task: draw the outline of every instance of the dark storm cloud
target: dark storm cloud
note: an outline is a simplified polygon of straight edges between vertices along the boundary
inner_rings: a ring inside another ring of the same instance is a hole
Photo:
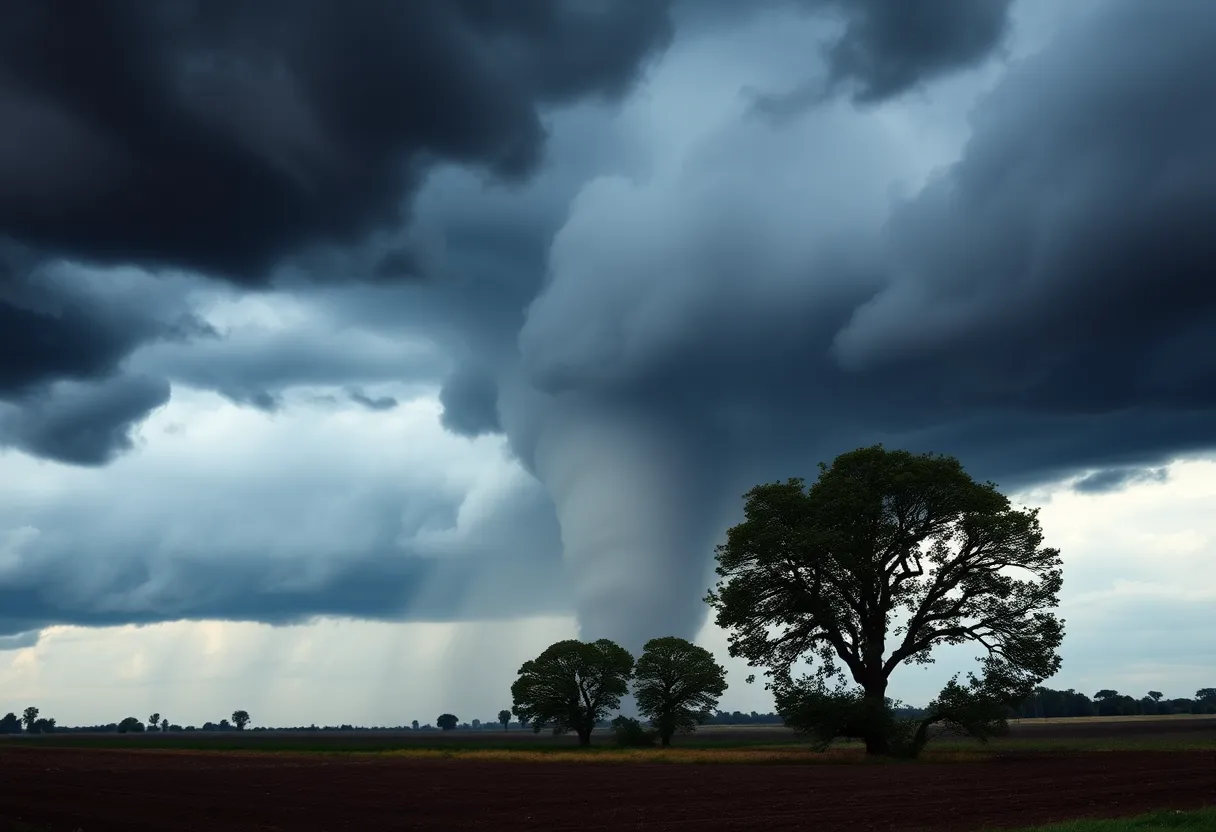
[[[830,237],[794,268],[776,224],[792,213],[815,211],[822,196],[807,192],[803,205],[767,204],[709,164],[687,176],[689,193],[651,195],[647,188],[598,183],[575,202],[571,219],[553,247],[555,275],[531,309],[520,341],[529,380],[553,395],[593,392],[701,418],[747,448],[815,433],[843,445],[879,436],[934,439],[985,457],[986,473],[1011,476],[1108,465],[1139,465],[1216,440],[1216,286],[1216,238],[1208,228],[1216,210],[1216,109],[1216,78],[1208,47],[1216,36],[1216,5],[1183,3],[1154,6],[1123,0],[1098,5],[1062,32],[1050,48],[1011,67],[1006,78],[977,107],[962,158],[895,209],[874,256]],[[665,238],[648,238],[652,214],[671,218]],[[808,236],[831,215],[815,214],[805,221]],[[778,171],[750,162],[753,175],[779,177]],[[596,244],[602,221],[612,243]]]
[[[776,9],[798,9],[821,16],[838,24],[841,32],[820,45],[827,72],[824,78],[806,82],[789,91],[767,92],[759,96],[760,109],[779,113],[799,110],[842,92],[849,93],[858,104],[875,104],[900,95],[943,76],[977,66],[1000,50],[1011,28],[1009,15],[1014,0],[829,0],[756,0],[746,3],[706,0],[686,0],[675,7],[676,19],[689,25],[715,27],[738,25],[742,20]]]
[[[162,379],[141,376],[119,375],[101,382],[87,383],[67,381],[59,382],[29,395],[7,411],[0,404],[0,444],[10,445],[32,455],[70,464],[92,466],[103,465],[133,447],[132,429],[153,410],[168,402],[170,385]]]
[[[823,0],[828,7],[839,11],[846,19],[844,34],[827,50],[830,86],[853,86],[855,100],[864,103],[873,103],[901,94],[918,85],[950,72],[976,65],[991,55],[1001,44],[1009,30],[1009,11],[1013,0],[907,0],[900,2],[885,0]]]
[[[1093,472],[1072,484],[1075,491],[1087,494],[1101,494],[1120,490],[1134,484],[1165,482],[1168,478],[1168,469],[1163,468],[1151,469],[1123,468],[1115,468]]]
[[[1207,218],[1216,215],[1216,80],[1209,49],[1216,40],[1216,5],[1122,2],[1102,4],[1043,52],[1016,65],[977,110],[962,158],[894,211],[881,237],[874,230],[889,211],[856,195],[887,189],[887,159],[901,150],[824,108],[796,115],[819,120],[784,143],[774,136],[799,124],[723,126],[722,135],[697,136],[696,150],[654,153],[674,168],[646,176],[595,156],[604,124],[553,136],[571,143],[552,159],[591,159],[514,191],[486,191],[475,177],[438,170],[415,211],[436,224],[443,242],[423,258],[412,244],[379,252],[387,282],[299,289],[346,325],[376,332],[424,331],[449,351],[449,362],[425,362],[395,371],[423,381],[443,380],[444,424],[470,436],[502,428],[518,456],[543,482],[556,508],[564,544],[571,591],[528,590],[533,565],[512,559],[534,548],[499,534],[485,534],[502,562],[470,570],[470,587],[496,585],[500,575],[518,575],[516,607],[570,598],[588,635],[636,640],[658,634],[694,635],[700,624],[712,542],[739,507],[738,495],[758,481],[814,473],[814,463],[868,442],[958,454],[972,472],[1009,488],[1099,469],[1150,468],[1175,454],[1216,445],[1216,301],[1210,281],[1216,259]],[[111,621],[230,615],[285,620],[325,611],[408,616],[432,602],[404,591],[397,606],[386,586],[430,581],[422,562],[372,567],[397,557],[389,534],[307,586],[292,586],[290,569],[212,561],[156,571],[157,555],[66,596],[30,588],[69,586],[62,572],[29,573],[0,603],[24,604],[9,631],[51,620]],[[927,40],[894,40],[895,3],[806,3],[843,13],[843,38],[828,57],[841,88],[864,100],[892,97],[954,67],[970,67],[999,46],[1009,3],[921,4]],[[146,346],[130,363],[239,397],[274,396],[288,383],[367,384],[386,381],[394,358],[368,366],[333,342],[309,353],[301,340],[280,351],[228,334],[191,346]],[[141,257],[180,257],[247,275],[309,238],[349,239],[387,215],[386,200],[325,227],[326,215],[274,214],[281,191],[268,187],[250,196],[276,233],[200,256],[191,233]],[[499,153],[517,133],[492,131],[482,144],[435,152],[513,173]],[[323,169],[297,166],[340,206],[363,191],[331,190]],[[515,32],[499,18],[468,13],[475,25]],[[453,20],[472,6],[440,7]],[[557,94],[536,81],[518,88]],[[870,108],[840,107],[860,120]]]
[[[1010,489],[1098,468],[1155,466],[1177,454],[1216,446],[1216,235],[1209,233],[1216,202],[1216,80],[1210,46],[1216,39],[1216,5],[1113,0],[1079,16],[1046,50],[1015,64],[975,111],[962,157],[894,211],[880,241],[849,227],[828,233],[856,190],[871,187],[864,168],[836,192],[811,186],[796,200],[787,191],[806,163],[852,167],[860,144],[843,131],[836,145],[809,146],[840,120],[829,110],[806,111],[803,155],[770,164],[766,156],[784,147],[758,127],[741,139],[726,131],[717,146],[662,182],[600,181],[583,190],[551,251],[552,277],[530,310],[519,340],[528,394],[511,394],[503,421],[514,446],[546,482],[559,507],[564,540],[589,540],[576,565],[600,564],[577,593],[586,598],[637,573],[592,507],[607,505],[625,459],[638,468],[630,480],[673,515],[689,513],[663,471],[693,470],[697,459],[713,459],[701,495],[741,493],[757,481],[813,473],[815,463],[869,442],[957,454],[972,472]],[[581,606],[579,619],[609,633],[695,632],[701,620],[656,607],[613,618],[609,602]],[[693,597],[698,556],[664,548],[672,528],[642,512],[653,522],[647,540],[631,544],[689,575],[671,595]],[[701,444],[650,472],[639,464],[657,437],[684,432]],[[586,400],[647,418],[601,428],[577,413]],[[601,476],[554,476],[545,471],[546,456],[579,470],[604,469]],[[902,74],[876,74],[874,90],[891,88]],[[721,519],[706,508],[700,524],[712,532]],[[801,236],[789,231],[791,215],[802,219]],[[747,160],[737,172],[723,163],[728,158]],[[606,456],[595,450],[604,442],[619,450]],[[686,522],[682,541],[696,538]]]
[[[1216,409],[1216,287],[1208,277],[1216,270],[1216,240],[1208,228],[1216,207],[1216,114],[1205,104],[1216,96],[1209,46],[1216,34],[1216,9],[1205,4],[1148,5],[1112,1],[1042,54],[1016,67],[973,116],[974,133],[960,162],[897,212],[890,225],[890,282],[859,310],[835,341],[836,353],[851,372],[901,371],[911,378],[948,378],[955,406],[1086,417],[1095,425],[1132,409],[1154,420],[1172,413],[1179,419]],[[1167,430],[1149,437],[1167,453],[1176,440]],[[1113,49],[1121,55],[1117,70],[1108,61]]]
[[[135,298],[122,287],[131,280],[117,277],[112,288],[94,276],[82,275],[73,265],[60,262],[38,263],[33,253],[11,245],[0,251],[0,400],[16,397],[50,379],[95,380],[111,375],[119,363],[140,345],[156,340],[184,341],[206,334],[206,325],[171,299],[172,290],[164,286],[156,293]]]
[[[590,4],[540,0],[523,4],[493,0],[340,3],[336,0],[167,0],[151,3],[129,0],[83,5],[65,0],[5,0],[0,16],[0,240],[12,240],[29,255],[0,269],[0,397],[66,380],[108,378],[139,347],[166,336],[133,310],[107,315],[69,295],[30,300],[25,282],[41,261],[65,255],[93,264],[184,268],[250,285],[268,282],[273,265],[291,254],[307,263],[310,251],[360,243],[374,230],[397,228],[413,191],[437,160],[468,165],[516,181],[538,166],[545,138],[539,110],[588,96],[617,97],[627,89],[647,57],[671,37],[666,3]],[[214,385],[233,400],[271,411],[280,405],[279,381],[243,379],[219,371]],[[390,280],[425,279],[428,259],[407,247],[397,247],[364,276]],[[78,438],[76,449],[51,455],[60,460],[110,458],[99,437],[124,435],[121,428],[72,423],[92,434]],[[20,445],[27,450],[49,447],[50,435],[34,442],[27,424]],[[184,368],[191,381],[207,385],[209,370]]]
[[[127,373],[122,364],[142,345],[158,342],[187,344],[210,333],[208,327],[181,302],[179,287],[167,280],[154,285],[147,275],[132,274],[99,275],[65,262],[34,263],[29,253],[10,246],[5,252],[0,275],[0,444],[68,464],[103,465],[132,446],[131,433],[135,425],[168,399],[168,384],[159,377]]]
[[[449,430],[457,434],[472,437],[487,433],[493,433],[501,431],[497,408],[498,389],[494,377],[483,368],[466,365],[459,368],[445,383],[441,391],[440,400],[443,407],[442,423]]]
[[[529,172],[538,162],[545,133],[536,108],[593,94],[619,96],[633,79],[643,58],[671,35],[665,2],[601,4],[483,0],[367,1],[353,4],[326,0],[211,0],[207,2],[122,0],[84,5],[66,0],[6,0],[0,30],[0,123],[7,125],[0,143],[0,231],[30,245],[96,261],[186,267],[251,283],[263,281],[274,261],[299,248],[325,243],[355,243],[370,229],[397,224],[403,200],[434,158],[476,165],[510,179]]]

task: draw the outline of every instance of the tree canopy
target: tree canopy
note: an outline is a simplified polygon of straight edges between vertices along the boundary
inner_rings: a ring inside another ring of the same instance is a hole
[[[717,664],[709,651],[679,637],[663,637],[648,641],[635,669],[634,689],[639,713],[648,717],[658,731],[661,745],[668,746],[674,733],[693,730],[711,716],[727,686],[724,668]]]
[[[244,710],[237,710],[232,713],[231,717],[232,725],[238,730],[244,730],[249,723],[251,718],[248,712]]]
[[[455,715],[448,713],[444,713],[439,716],[436,721],[436,725],[442,730],[447,731],[454,730],[457,726],[459,721]]]
[[[127,717],[118,723],[117,730],[121,733],[133,733],[142,732],[146,729],[144,725],[137,717]]]
[[[981,676],[942,691],[956,714],[977,712],[961,706],[961,692],[1016,704],[1059,669],[1063,625],[1053,614],[1062,582],[1059,550],[1044,547],[1036,510],[1016,510],[992,483],[976,483],[953,457],[885,449],[875,445],[840,455],[830,466],[821,464],[819,478],[808,489],[801,478],[757,486],[745,495],[745,520],[728,531],[726,543],[717,548],[719,582],[706,599],[715,610],[717,623],[729,631],[730,653],[766,670],[777,700],[792,709],[802,695],[826,690],[824,681],[848,673],[862,691],[862,731],[869,753],[889,754],[891,739],[886,691],[890,674],[902,663],[930,663],[937,645],[976,643],[984,652]],[[813,671],[796,682],[792,666],[804,658]]]
[[[512,684],[513,710],[521,721],[531,722],[536,732],[547,726],[557,733],[573,731],[578,735],[580,745],[588,746],[595,723],[620,706],[620,698],[627,693],[635,661],[628,651],[606,638],[589,643],[573,639],[555,643],[533,660],[524,663],[519,670],[519,678]]]
[[[511,716],[511,711],[507,709],[504,709],[499,711],[497,716],[498,722],[502,724],[504,730],[508,729]]]

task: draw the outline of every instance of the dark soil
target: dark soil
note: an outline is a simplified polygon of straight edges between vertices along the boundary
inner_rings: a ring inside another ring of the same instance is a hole
[[[87,749],[0,745],[0,829],[102,832],[109,830],[546,830],[840,830],[969,830],[1006,828],[1083,816],[1119,816],[1157,809],[1187,809],[1216,804],[1216,752],[1127,751],[1070,755],[1025,754],[973,763],[845,765],[624,764],[437,761],[352,755],[254,754],[238,752]]]

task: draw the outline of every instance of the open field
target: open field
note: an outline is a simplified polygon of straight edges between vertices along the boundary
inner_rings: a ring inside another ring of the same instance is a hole
[[[395,752],[357,745],[367,736],[306,737],[317,750],[343,753],[302,753],[271,744],[245,751],[139,748],[148,738],[109,737],[127,748],[79,747],[81,741],[104,738],[57,736],[0,742],[0,828],[43,832],[157,830],[599,829],[688,830],[796,829],[953,831],[1017,828],[1081,817],[1121,817],[1152,810],[1216,807],[1216,720],[1174,720],[1151,727],[1145,721],[1019,726],[1000,749],[942,748],[918,763],[861,764],[859,752],[847,749],[821,756],[789,745],[790,734],[770,728],[716,729],[670,754],[688,757],[668,762],[717,762],[713,765],[656,765],[663,752],[570,751],[569,739],[520,734],[512,750],[477,748],[478,734],[450,735],[443,750],[395,739]],[[1163,750],[1206,745],[1208,750],[1100,752],[1083,748],[1132,740]],[[1078,744],[1068,752],[1042,750],[1045,736]],[[241,740],[275,739],[275,734],[249,735]]]
[[[582,830],[792,830],[796,829],[964,831],[1016,827],[1083,816],[1120,816],[1156,809],[1193,809],[1216,803],[1216,752],[1127,752],[1060,757],[1039,755],[967,764],[760,766],[729,764],[707,766],[547,764],[529,765],[447,760],[423,761],[371,755],[250,754],[238,752],[180,752],[16,747],[0,752],[0,780],[5,787],[0,807],[0,828],[95,832],[114,830],[371,830],[391,829]]]

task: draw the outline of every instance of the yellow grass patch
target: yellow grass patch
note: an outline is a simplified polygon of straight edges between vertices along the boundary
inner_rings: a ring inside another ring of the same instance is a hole
[[[888,761],[867,759],[862,750],[853,748],[831,749],[825,752],[815,752],[802,747],[713,748],[619,749],[610,747],[556,751],[543,751],[520,749],[403,749],[380,752],[376,756],[423,760],[459,760],[489,762],[534,763],[645,764],[751,764],[799,765],[828,764],[862,764]],[[924,762],[972,762],[990,758],[993,754],[973,749],[926,750],[920,760]]]

